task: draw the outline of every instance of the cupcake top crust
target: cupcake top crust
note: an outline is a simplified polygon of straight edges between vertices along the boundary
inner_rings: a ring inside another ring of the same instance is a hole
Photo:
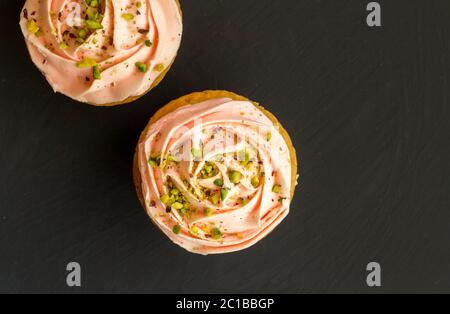
[[[125,102],[131,98],[140,96],[157,84],[159,78],[172,64],[180,45],[182,34],[182,19],[178,1],[174,0],[27,0],[21,13],[20,25],[33,61],[45,76],[53,89],[79,101],[96,105],[104,105]]]
[[[264,113],[262,108],[249,101],[226,98],[217,98],[181,107],[165,115],[155,122],[149,125],[142,135],[137,150],[137,161],[141,185],[138,189],[142,194],[142,200],[151,219],[172,241],[189,251],[205,255],[238,251],[253,245],[268,234],[287,216],[295,184],[291,184],[293,172],[293,163],[290,148],[278,126]]]

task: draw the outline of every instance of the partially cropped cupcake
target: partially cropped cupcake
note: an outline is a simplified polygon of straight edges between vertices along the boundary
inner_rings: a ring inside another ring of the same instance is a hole
[[[175,243],[191,252],[205,255],[231,252],[241,250],[251,246],[266,236],[288,215],[297,180],[297,164],[296,153],[288,134],[272,114],[257,104],[245,98],[226,91],[208,91],[189,95],[173,101],[157,112],[141,135],[136,151],[134,163],[134,179],[139,199],[154,223]]]
[[[21,14],[20,23],[32,60],[45,76],[55,91],[62,93],[78,101],[100,106],[110,106],[130,102],[145,94],[159,83],[172,65],[180,45],[182,34],[182,17],[178,0],[27,0]]]

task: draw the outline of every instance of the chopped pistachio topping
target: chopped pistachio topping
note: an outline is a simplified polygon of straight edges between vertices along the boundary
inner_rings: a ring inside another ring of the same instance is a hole
[[[92,67],[96,65],[97,65],[96,61],[92,59],[88,58],[84,58],[84,59],[76,64],[78,66],[76,67],[83,68]]]
[[[242,174],[240,172],[236,171],[231,171],[229,174],[229,178],[232,183],[235,184],[239,184],[241,180],[242,176]]]
[[[99,16],[99,15],[98,11],[94,8],[92,7],[88,7],[86,11],[86,13],[88,17],[89,20],[98,20]]]
[[[65,42],[61,42],[59,46],[60,49],[63,50],[67,49],[68,47],[67,43]]]
[[[204,179],[212,178],[218,174],[218,169],[212,164],[208,162],[203,166],[203,167],[200,172],[201,178]],[[198,157],[195,158],[198,159]]]
[[[181,228],[180,225],[176,224],[178,225],[176,225],[173,227],[173,231],[175,234],[179,234],[181,232]]]
[[[193,156],[195,160],[197,160],[201,159],[202,155],[202,150],[199,148],[192,148],[191,150],[192,156]]]
[[[161,202],[166,205],[169,205],[170,199],[169,195],[166,194],[161,197]]]
[[[212,195],[210,199],[213,204],[216,205],[219,203],[219,199],[220,197],[218,193],[216,193]]]
[[[160,156],[156,156],[154,157],[150,157],[148,161],[149,165],[152,167],[157,167],[159,166],[161,161],[161,157]]]
[[[176,210],[179,210],[183,208],[184,207],[183,204],[179,203],[180,202],[177,202],[173,203],[171,207]]]
[[[164,64],[157,64],[156,66],[155,64],[154,70],[159,72],[163,71],[165,67]]]
[[[199,231],[198,227],[197,227],[194,225],[193,225],[190,230],[192,234],[197,235],[198,235]]]
[[[169,162],[173,162],[177,163],[179,161],[172,155],[168,155],[167,160]]]
[[[214,211],[214,209],[208,208],[207,207],[204,211],[205,216],[208,216],[209,217],[213,215]]]
[[[275,184],[272,189],[272,192],[276,193],[280,193],[281,187],[280,185],[276,184]]]
[[[89,5],[94,8],[97,8],[99,5],[99,1],[97,0],[91,0]]]
[[[272,135],[269,131],[266,135],[266,139],[268,142],[271,141],[272,137]]]
[[[211,234],[212,238],[216,240],[220,240],[222,237],[222,232],[217,228],[213,228],[211,232]]]
[[[260,180],[258,176],[256,176],[251,179],[251,183],[254,188],[257,188],[259,186],[260,182]]]
[[[153,45],[151,41],[147,39],[148,40],[144,40],[146,41],[144,42],[147,47],[151,47]]]
[[[27,23],[27,28],[30,33],[34,34],[38,33],[38,32],[40,29],[36,23],[37,22],[33,19],[30,19]]]
[[[86,20],[85,22],[88,28],[92,30],[96,30],[104,28],[103,27],[99,21],[90,20]]]
[[[87,35],[87,30],[85,29],[80,29],[78,32],[79,39],[80,38],[85,39]]]
[[[93,66],[93,76],[95,80],[100,80],[101,78],[101,74],[100,69],[98,65],[94,65],[96,66]]]
[[[245,206],[248,204],[248,198],[244,198],[242,201],[242,205]]]
[[[214,179],[214,183],[213,181],[214,185],[215,185],[219,187],[221,187],[225,184],[224,183],[222,179],[216,179],[215,181]]]
[[[143,73],[146,73],[148,69],[148,67],[145,63],[141,62],[136,62],[135,65],[138,70]]]
[[[168,194],[161,196],[161,201],[167,206],[174,210],[176,210],[183,216],[190,214],[191,205],[187,199],[180,190],[178,190],[173,182],[169,179],[165,184],[168,190]]]
[[[134,15],[130,13],[124,13],[123,15],[122,13],[122,18],[128,21],[130,21],[134,19]]]
[[[223,201],[225,200],[229,192],[229,190],[227,189],[223,189],[225,188],[221,189],[220,194],[222,202]]]
[[[138,8],[141,8],[142,4],[139,0],[136,4],[137,9]]]

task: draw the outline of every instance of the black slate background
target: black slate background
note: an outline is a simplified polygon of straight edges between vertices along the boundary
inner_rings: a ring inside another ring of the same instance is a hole
[[[279,293],[342,292],[450,292],[450,138],[449,107],[450,85],[450,2],[445,0],[411,1],[382,1],[383,28],[372,29],[365,24],[367,1],[305,0],[182,0],[185,28],[183,44],[173,69],[158,88],[135,103],[117,108],[94,108],[77,103],[60,94],[54,94],[42,76],[30,61],[18,25],[18,16],[24,1],[0,0],[0,22],[2,33],[0,92],[0,292],[56,292]],[[251,249],[227,255],[203,257],[190,254],[175,246],[150,223],[136,198],[131,177],[132,156],[138,136],[153,113],[170,100],[191,92],[206,89],[228,89],[259,101],[279,117],[293,138],[300,160],[300,182],[290,215],[276,231]],[[66,263],[77,260],[82,266],[82,288],[69,288],[65,286]],[[375,289],[365,286],[366,266],[371,261],[381,262],[383,287]]]

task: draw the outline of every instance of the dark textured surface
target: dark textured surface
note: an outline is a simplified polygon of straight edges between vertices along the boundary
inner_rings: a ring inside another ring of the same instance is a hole
[[[28,57],[17,21],[23,1],[0,0],[2,38],[0,85],[0,292],[248,292],[450,292],[450,106],[450,2],[445,0],[411,1],[382,1],[384,27],[371,30],[365,23],[367,1],[305,0],[183,0],[185,34],[179,57],[169,75],[156,90],[133,104],[117,108],[94,108],[77,103],[59,94],[55,95]],[[131,177],[132,156],[136,140],[152,114],[170,100],[190,92],[215,88],[233,91],[260,102],[278,116],[292,136],[300,157],[300,182],[290,216],[276,231],[251,249],[228,255],[204,257],[192,255],[174,245],[150,223],[136,198]],[[70,289],[65,286],[65,265],[75,260],[82,265],[82,289]],[[383,287],[375,290],[365,287],[366,265],[372,261],[381,262]]]

